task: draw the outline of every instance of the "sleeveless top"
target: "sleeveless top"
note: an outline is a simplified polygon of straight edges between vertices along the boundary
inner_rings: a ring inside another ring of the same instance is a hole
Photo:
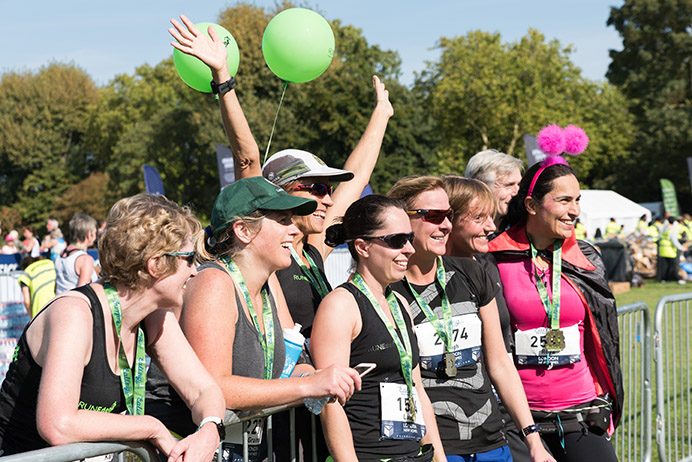
[[[449,379],[442,370],[437,371],[421,368],[422,381],[433,406],[443,447],[448,455],[463,455],[489,451],[507,444],[502,433],[503,424],[496,397],[493,393],[482,353],[477,361],[457,368],[457,376]],[[498,288],[479,264],[474,259],[442,256],[446,275],[446,292],[450,302],[450,308],[453,316],[479,316],[479,309],[492,301]],[[413,288],[429,305],[438,318],[442,320],[441,299],[441,287],[436,279],[432,284],[420,286],[412,284]],[[429,322],[420,308],[406,281],[402,280],[392,284],[392,288],[403,296],[409,303],[415,326]],[[477,328],[482,329],[480,322]]]
[[[362,321],[362,330],[351,343],[349,366],[353,367],[363,362],[374,363],[378,366],[362,379],[362,387],[360,391],[356,391],[352,397],[344,406],[352,434],[354,447],[359,460],[409,456],[418,455],[420,445],[418,441],[385,439],[381,438],[381,423],[380,382],[387,382],[405,384],[399,354],[387,328],[375,311],[367,297],[352,284],[347,282],[340,286],[349,291],[356,300]],[[412,328],[411,320],[406,310],[402,310],[412,348],[412,361],[415,368],[419,361],[419,353],[415,335]]]
[[[32,320],[27,326],[19,340],[14,356],[5,380],[0,391],[0,449],[4,451],[3,455],[7,455],[42,448],[49,446],[38,433],[36,421],[36,409],[39,386],[43,368],[37,364],[31,354],[26,338],[27,329],[31,326]],[[83,286],[75,290],[85,295],[89,300],[93,317],[93,341],[91,354],[88,364],[84,367],[78,408],[103,412],[122,413],[127,410],[119,376],[113,373],[109,365],[106,353],[105,330],[102,306],[91,286]],[[45,308],[37,316],[45,312]]]
[[[292,257],[290,267],[276,271],[276,274],[285,297],[291,315],[294,322],[302,325],[301,332],[306,338],[310,337],[312,326],[317,309],[322,300],[322,298],[317,290],[310,282],[298,263]],[[324,262],[317,248],[305,242],[304,247],[305,251],[315,263],[316,268],[319,272],[326,284],[329,291],[332,291],[328,281],[324,269]]]
[[[186,436],[195,431],[197,427],[192,420],[191,413],[184,402],[169,383],[159,368],[152,364],[148,374],[146,396],[146,405],[147,413],[156,417],[160,420],[171,430],[182,436]],[[265,359],[258,331],[245,313],[237,289],[235,296],[238,314],[235,326],[235,336],[233,344],[233,356],[232,375],[263,379]],[[281,326],[273,296],[269,293],[269,298],[272,309],[274,329],[274,361],[272,373],[272,379],[278,379],[281,375],[285,361],[285,345]],[[198,272],[213,269],[223,271],[229,278],[229,283],[233,284],[232,279],[224,267],[215,262],[206,262],[198,267]]]
[[[75,265],[77,258],[82,255],[87,255],[86,251],[73,249],[72,251],[63,251],[55,261],[56,273],[56,294],[59,294],[68,290],[74,289],[77,285],[79,281],[79,276],[76,272]],[[97,281],[98,277],[95,271],[92,269],[91,282]]]

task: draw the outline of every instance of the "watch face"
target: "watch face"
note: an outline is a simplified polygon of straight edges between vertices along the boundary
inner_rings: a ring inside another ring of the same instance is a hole
[[[219,435],[221,441],[225,440],[225,427],[223,423],[216,423]]]

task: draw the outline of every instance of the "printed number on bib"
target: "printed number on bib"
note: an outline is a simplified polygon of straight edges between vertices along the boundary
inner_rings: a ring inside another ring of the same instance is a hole
[[[564,336],[565,348],[559,351],[548,351],[546,348],[547,339],[546,338],[550,329],[546,327],[542,327],[523,331],[518,329],[515,333],[515,340],[516,362],[519,365],[531,365],[554,366],[572,364],[580,361],[580,339],[579,326],[576,324],[569,327],[564,327],[560,329]]]
[[[477,362],[481,355],[482,322],[476,313],[453,316],[452,321],[453,328],[452,337],[452,352],[455,356],[455,366],[460,367]],[[420,352],[420,363],[423,370],[436,372],[444,370],[445,366],[444,354],[447,352],[443,341],[431,322],[425,322],[415,326]]]
[[[258,418],[243,422],[242,424],[231,425],[226,427],[226,437],[224,441],[236,444],[243,444],[243,430],[248,431],[248,445],[260,445],[262,441],[264,418]]]
[[[381,415],[382,424],[381,431],[381,436],[386,439],[405,440],[410,440],[419,441],[425,434],[425,427],[422,409],[415,387],[413,390],[413,402],[415,406],[415,417],[414,422],[410,421],[411,409],[411,402],[408,395],[407,386],[404,384],[386,383],[380,383]]]

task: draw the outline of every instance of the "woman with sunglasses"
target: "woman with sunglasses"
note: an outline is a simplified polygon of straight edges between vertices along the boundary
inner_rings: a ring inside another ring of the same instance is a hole
[[[189,257],[194,255],[192,236],[201,229],[199,223],[190,211],[158,195],[139,195],[118,201],[111,209],[98,247],[104,279],[59,295],[40,312],[24,330],[0,393],[0,454],[5,455],[74,442],[103,441],[145,441],[154,445],[170,460],[209,461],[219,444],[220,436],[218,426],[226,413],[221,390],[200,362],[184,336],[172,310],[182,304],[185,283],[197,273]],[[144,389],[146,380],[145,351],[181,393],[183,405],[189,407],[196,431],[181,441],[176,440],[159,420],[145,414]]]
[[[535,165],[528,170],[521,181],[519,192],[511,201],[505,224],[510,228],[489,243],[489,249],[497,264],[502,281],[514,337],[514,357],[534,418],[542,429],[541,437],[558,461],[590,460],[613,461],[618,460],[608,436],[618,422],[622,407],[622,378],[620,368],[617,317],[615,302],[606,280],[604,265],[597,251],[588,242],[575,240],[574,222],[580,213],[580,188],[576,173],[561,156],[551,156],[547,161]]]
[[[315,373],[311,366],[299,364],[293,375],[312,374],[307,376],[280,379],[285,363],[285,352],[282,328],[292,328],[294,324],[288,311],[280,287],[269,279],[271,274],[289,265],[291,260],[290,244],[298,231],[292,223],[293,215],[305,215],[313,212],[317,204],[313,200],[291,196],[262,177],[253,177],[239,180],[223,189],[215,201],[211,215],[212,237],[197,239],[197,249],[203,260],[196,277],[187,285],[180,321],[183,330],[201,361],[221,387],[227,408],[234,410],[256,410],[298,402],[303,399],[333,396],[343,405],[361,383],[356,372],[346,367],[331,366]],[[194,430],[188,415],[185,420],[175,393],[159,385],[150,391],[158,404],[155,408],[165,415],[166,407],[173,412],[165,421],[177,434],[185,435]],[[262,433],[262,419],[251,426],[256,429],[250,436],[250,454],[252,460],[262,460],[266,446]],[[224,441],[224,453],[233,454],[233,461],[242,456],[242,441],[240,433],[237,440],[232,435]]]
[[[404,279],[392,285],[393,290],[402,295],[410,305],[420,350],[421,373],[425,387],[435,409],[439,431],[448,461],[465,461],[478,460],[511,461],[511,455],[502,431],[502,423],[497,402],[490,384],[492,380],[518,426],[524,429],[533,460],[543,462],[552,459],[542,446],[526,402],[517,373],[505,351],[499,324],[498,313],[494,298],[497,288],[477,262],[469,258],[457,258],[444,256],[454,214],[441,178],[428,176],[412,176],[400,179],[389,192],[389,196],[404,203],[415,237],[413,243],[415,252],[409,260]]]
[[[338,287],[323,300],[316,315],[311,344],[311,351],[317,368],[333,363],[353,367],[361,363],[373,363],[377,366],[362,378],[362,388],[342,407],[335,403],[326,405],[322,412],[322,421],[330,451],[336,462],[389,460],[428,461],[433,459],[432,443],[435,449],[435,460],[442,461],[444,456],[430,402],[422,385],[418,363],[418,350],[407,304],[388,287],[403,277],[409,259],[413,253],[411,226],[401,203],[385,196],[371,195],[354,202],[348,209],[341,223],[330,226],[327,231],[327,243],[334,246],[347,243],[357,268],[349,281]]]

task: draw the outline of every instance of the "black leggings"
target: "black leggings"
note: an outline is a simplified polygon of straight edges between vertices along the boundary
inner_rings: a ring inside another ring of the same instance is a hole
[[[599,435],[589,430],[585,429],[580,432],[569,432],[564,434],[564,450],[561,444],[561,439],[559,435],[555,433],[541,435],[544,443],[558,462],[579,462],[583,461],[614,462],[618,460],[613,447],[606,434]]]

